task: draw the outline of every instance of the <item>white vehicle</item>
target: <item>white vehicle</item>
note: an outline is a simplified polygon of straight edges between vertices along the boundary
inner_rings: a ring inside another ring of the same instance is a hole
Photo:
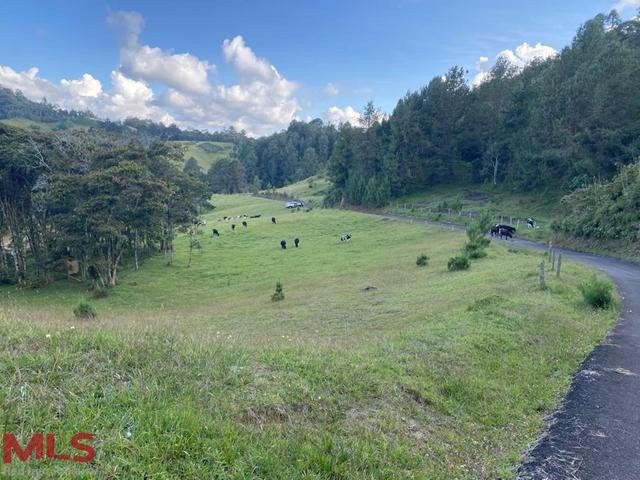
[[[291,202],[286,202],[286,208],[293,208],[304,207],[304,203],[303,202],[295,201],[289,201]]]

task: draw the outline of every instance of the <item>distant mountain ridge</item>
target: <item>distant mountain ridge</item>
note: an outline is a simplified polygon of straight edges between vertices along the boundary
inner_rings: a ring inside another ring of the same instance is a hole
[[[154,141],[204,141],[237,143],[245,135],[232,127],[218,132],[209,132],[198,130],[188,130],[182,129],[175,125],[168,126],[148,120],[133,118],[128,118],[121,121],[101,120],[89,111],[65,110],[44,100],[40,102],[35,102],[27,98],[19,91],[14,91],[0,86],[0,120],[12,120],[14,125],[35,129],[56,130],[65,130],[75,128],[94,128],[127,136],[134,136],[143,143],[150,143]]]

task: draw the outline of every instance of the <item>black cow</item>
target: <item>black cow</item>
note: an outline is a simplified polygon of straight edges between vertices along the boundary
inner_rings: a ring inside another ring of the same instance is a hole
[[[498,233],[498,235],[500,239],[507,238],[513,238],[512,231],[511,229],[500,227]],[[512,230],[515,231],[515,229]]]
[[[286,246],[286,242],[285,240],[281,240],[280,245],[282,249],[286,249],[287,248]]]
[[[231,225],[232,230],[235,230],[236,225],[234,224]]]
[[[300,242],[299,238],[295,238],[294,241],[295,247],[298,248],[299,246],[299,242]]]
[[[244,228],[247,228],[248,225],[246,221],[243,221],[242,224]]]
[[[500,229],[502,229],[509,232],[512,237],[517,228],[507,225],[501,224],[497,224],[492,227],[490,232],[492,236],[499,236]]]
[[[276,218],[274,217],[272,217],[271,220],[273,224],[274,224],[278,223],[276,222]]]
[[[345,233],[347,234],[343,234],[340,239],[342,243],[343,242],[347,242],[351,240],[352,236],[350,233]]]
[[[218,230],[214,228],[213,230],[212,228],[212,236],[217,236],[219,237],[220,235]]]
[[[253,215],[248,218],[260,218],[261,216],[261,214],[257,214],[259,215]]]

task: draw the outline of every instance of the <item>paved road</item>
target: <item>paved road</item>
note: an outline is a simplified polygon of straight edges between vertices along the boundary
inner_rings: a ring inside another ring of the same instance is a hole
[[[566,258],[592,266],[608,274],[615,282],[622,298],[621,312],[619,321],[602,343],[595,348],[581,366],[562,405],[554,414],[547,431],[531,449],[518,471],[518,479],[553,480],[577,479],[584,480],[640,480],[640,265],[614,258],[576,252],[564,249],[557,249]],[[427,221],[394,215],[383,215],[389,218],[459,229],[463,227],[444,223]],[[546,246],[531,241],[514,239],[513,243],[529,249],[546,250]]]

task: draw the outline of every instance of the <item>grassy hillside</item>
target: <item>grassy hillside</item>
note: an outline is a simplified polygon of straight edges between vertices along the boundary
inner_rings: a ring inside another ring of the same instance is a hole
[[[222,158],[228,158],[233,150],[233,144],[225,142],[199,141],[176,141],[175,143],[181,144],[185,146],[185,161],[192,157],[195,158],[201,168],[206,172],[214,162]]]
[[[385,210],[392,213],[409,214],[416,217],[460,224],[465,224],[480,214],[487,213],[497,222],[511,224],[518,227],[516,236],[541,241],[547,241],[552,236],[551,227],[552,219],[559,213],[559,196],[551,193],[538,194],[509,192],[489,185],[474,185],[466,186],[452,185],[432,188],[425,192],[394,199]],[[534,218],[539,228],[527,229],[526,220],[530,217]]]
[[[52,131],[57,124],[58,123],[49,123],[33,121],[33,120],[14,118],[16,119],[0,119],[0,123],[3,123],[10,126],[28,129],[32,129],[46,131]]]
[[[191,267],[187,267],[187,240],[177,239],[175,265],[167,268],[159,256],[147,260],[140,271],[124,269],[120,284],[108,298],[93,301],[99,317],[92,321],[73,320],[71,309],[86,294],[77,282],[61,282],[40,290],[0,287],[0,396],[3,402],[3,429],[25,435],[35,431],[59,432],[64,442],[78,431],[94,432],[97,457],[90,465],[49,461],[0,466],[1,478],[115,478],[156,478],[369,479],[376,478],[483,479],[511,478],[521,454],[544,428],[544,418],[562,398],[579,363],[615,322],[615,310],[595,312],[582,305],[575,285],[593,274],[586,268],[566,261],[561,280],[549,274],[547,290],[537,288],[538,254],[491,244],[486,259],[474,261],[469,271],[450,273],[445,265],[465,241],[462,233],[390,221],[359,213],[326,209],[290,212],[281,203],[248,196],[214,196],[217,209],[207,217]],[[245,214],[263,216],[232,232],[229,222],[217,218]],[[269,300],[278,280],[284,284],[285,300],[276,303]],[[416,256],[423,252],[431,258],[427,267],[416,267]],[[353,241],[341,244],[339,234],[351,231]],[[222,232],[219,238],[209,235],[213,226]],[[284,251],[278,244],[283,238],[290,246]],[[292,248],[295,237],[301,240],[300,249]]]
[[[298,199],[315,206],[321,206],[323,203],[324,196],[331,183],[322,176],[317,176],[313,176],[306,179],[275,190],[275,192],[285,195],[292,198]]]
[[[425,192],[395,199],[383,210],[387,212],[458,224],[466,224],[477,215],[488,213],[495,222],[506,223],[519,227],[515,236],[542,242],[552,241],[556,245],[592,253],[611,255],[638,262],[640,258],[640,252],[637,245],[623,240],[581,239],[565,235],[552,229],[552,222],[563,214],[560,208],[560,196],[552,192],[533,193],[516,193],[497,189],[489,185],[453,185],[432,188]],[[525,222],[528,217],[534,218],[537,224],[537,229],[528,229]]]

